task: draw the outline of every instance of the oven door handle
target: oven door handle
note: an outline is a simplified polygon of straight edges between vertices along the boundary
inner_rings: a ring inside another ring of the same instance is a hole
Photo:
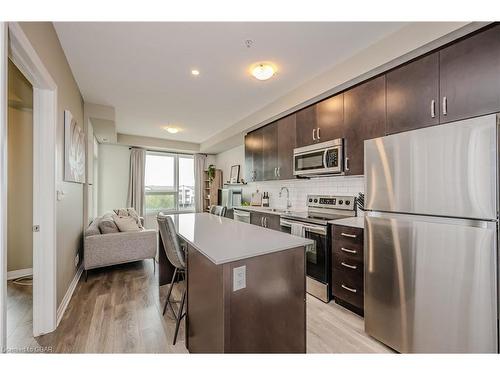
[[[296,222],[302,225],[306,232],[311,232],[322,235],[327,235],[327,228],[322,226],[315,226],[300,222]],[[280,225],[284,227],[291,227],[294,222],[282,219],[280,221]]]
[[[324,151],[323,158],[323,166],[324,168],[328,168],[327,163],[327,156],[329,149],[327,149]]]

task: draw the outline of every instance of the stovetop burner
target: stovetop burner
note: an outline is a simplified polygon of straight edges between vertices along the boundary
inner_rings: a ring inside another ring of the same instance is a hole
[[[323,225],[327,225],[329,221],[339,219],[356,216],[355,207],[355,197],[349,196],[335,196],[313,195],[308,195],[307,200],[308,211],[288,213],[281,216],[294,220]]]

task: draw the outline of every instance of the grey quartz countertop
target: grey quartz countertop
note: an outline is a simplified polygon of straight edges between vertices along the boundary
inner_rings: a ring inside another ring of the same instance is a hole
[[[279,215],[283,214],[286,211],[282,209],[276,209],[267,207],[257,206],[234,206],[233,209],[248,211],[261,212],[270,214]]]
[[[203,254],[210,260],[217,265],[289,249],[309,245],[314,242],[308,239],[246,223],[206,213],[189,213],[171,215],[173,219],[178,235]]]
[[[364,229],[364,217],[349,217],[351,218],[338,219],[329,221],[330,224],[333,224],[346,226],[359,228]]]

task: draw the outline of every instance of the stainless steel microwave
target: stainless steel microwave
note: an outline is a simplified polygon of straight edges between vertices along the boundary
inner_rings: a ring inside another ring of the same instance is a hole
[[[336,139],[329,141],[315,144],[299,148],[294,149],[293,156],[293,161],[294,175],[299,176],[316,176],[336,174],[343,174],[343,139]]]

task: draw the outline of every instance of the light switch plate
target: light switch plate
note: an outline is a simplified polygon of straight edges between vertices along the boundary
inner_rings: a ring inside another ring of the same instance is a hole
[[[233,292],[236,291],[246,288],[246,266],[241,266],[233,269]]]

